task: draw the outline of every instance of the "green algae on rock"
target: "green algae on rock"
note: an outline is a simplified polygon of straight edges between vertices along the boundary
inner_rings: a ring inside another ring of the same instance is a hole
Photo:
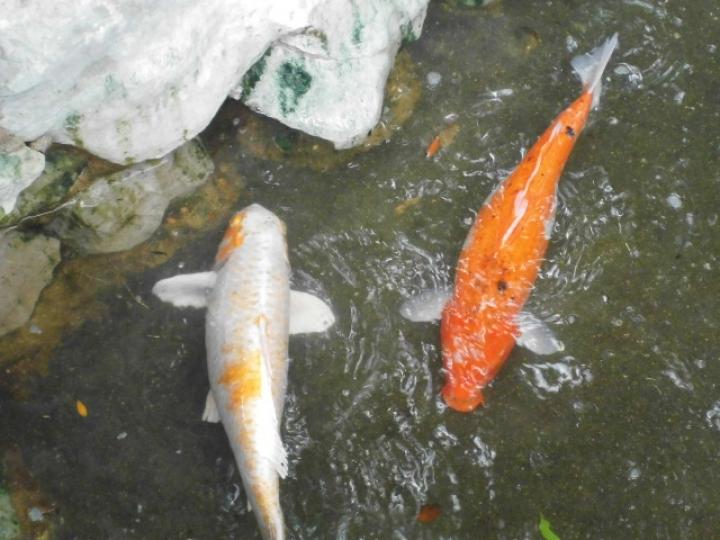
[[[66,243],[79,252],[87,254],[116,252],[129,249],[148,239],[158,227],[171,200],[189,194],[205,181],[213,171],[214,165],[199,142],[191,141],[164,158],[132,166],[95,181],[91,186],[73,198],[50,225],[50,229]]]
[[[13,508],[10,496],[3,488],[2,478],[0,478],[0,540],[14,540],[19,537],[20,531],[17,517]]]
[[[54,523],[50,516],[54,515],[55,507],[40,487],[28,468],[21,451],[17,446],[11,445],[7,447],[0,447],[0,540],[18,540],[22,539],[45,540],[52,538],[53,527]]]
[[[19,194],[35,180],[42,172],[45,165],[45,158],[43,154],[29,148],[23,144],[6,148],[0,147],[0,216],[11,213],[15,207]]]
[[[349,11],[347,5],[328,3],[318,20],[301,31],[285,36],[276,42],[261,59],[250,84],[244,84],[241,98],[246,105],[293,128],[329,141],[338,149],[346,149],[362,143],[381,117],[383,106],[383,89],[401,43],[415,40],[420,34],[425,15],[426,0],[414,0],[403,2],[387,2],[383,0],[372,0],[367,2],[353,3]]]
[[[66,197],[73,187],[89,159],[87,154],[71,147],[57,145],[50,148],[45,156],[45,169],[40,176],[19,194],[14,208],[9,214],[0,210],[0,227],[14,225],[26,218],[52,211]]]
[[[331,143],[282,125],[272,119],[249,112],[246,108],[232,102],[227,102],[218,115],[217,123],[239,125],[237,141],[241,148],[255,156],[276,161],[286,161],[318,171],[330,170],[347,162],[359,153],[364,152],[389,140],[396,131],[410,118],[418,103],[422,94],[422,84],[417,74],[417,69],[409,53],[403,50],[397,55],[385,89],[385,105],[380,121],[357,147],[345,150],[336,150]]]

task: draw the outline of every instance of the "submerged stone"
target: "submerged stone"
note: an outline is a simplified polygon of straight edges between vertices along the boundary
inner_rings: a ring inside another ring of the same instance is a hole
[[[106,253],[127,250],[148,239],[159,226],[169,203],[174,199],[189,194],[206,181],[215,166],[199,142],[192,141],[162,159],[138,164],[97,180],[88,188],[69,201],[56,218],[50,225],[50,229],[76,250],[83,254]]]
[[[19,194],[33,182],[42,172],[45,165],[45,159],[44,155],[22,144],[17,148],[0,148],[0,215],[9,214],[14,210]],[[0,120],[3,113],[0,109]]]
[[[15,540],[24,539],[47,540],[54,537],[54,529],[51,518],[54,514],[55,506],[41,489],[37,482],[33,477],[25,462],[21,450],[16,446],[2,447],[0,449],[0,540]]]
[[[0,477],[0,540],[14,540],[20,536],[20,530],[17,517],[13,508],[10,496],[3,488],[2,480]]]
[[[0,292],[0,335],[7,333],[25,324],[30,318],[41,291],[51,281],[54,269],[60,260],[60,244],[57,239],[41,235],[34,235],[13,230],[0,233]]]
[[[69,147],[56,146],[51,148],[45,156],[45,169],[40,176],[19,194],[14,209],[9,213],[5,213],[0,209],[0,227],[14,225],[24,218],[50,211],[64,199],[77,180],[83,168],[88,163],[88,157],[82,152]]]

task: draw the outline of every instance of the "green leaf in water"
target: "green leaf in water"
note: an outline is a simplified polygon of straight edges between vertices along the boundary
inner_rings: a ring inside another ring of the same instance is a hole
[[[541,514],[540,517],[539,530],[544,540],[560,540],[560,538],[551,530],[551,526],[549,521]]]

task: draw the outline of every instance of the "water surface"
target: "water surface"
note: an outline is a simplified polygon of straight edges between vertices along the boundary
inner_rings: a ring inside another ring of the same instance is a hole
[[[720,8],[712,0],[673,2],[657,0],[528,2],[504,0],[492,8],[463,8],[452,2],[432,2],[421,40],[407,47],[425,89],[414,115],[387,143],[361,154],[349,154],[322,171],[285,161],[265,160],[235,142],[243,123],[216,121],[204,135],[217,163],[232,163],[246,184],[235,208],[259,201],[287,222],[294,287],[319,294],[332,304],[338,323],[325,335],[291,337],[289,386],[283,428],[291,468],[281,493],[290,538],[415,539],[538,538],[538,517],[545,515],[561,538],[708,538],[720,528],[720,359],[718,353],[720,124]],[[223,231],[219,227],[188,243],[163,267],[127,277],[127,287],[105,293],[106,315],[65,336],[45,375],[30,380],[25,401],[4,401],[3,437],[18,444],[34,477],[58,508],[51,518],[58,538],[259,538],[222,427],[199,422],[206,392],[203,313],[164,306],[149,295],[153,282],[170,275],[207,269]],[[601,104],[576,147],[561,182],[557,221],[545,264],[528,306],[566,344],[563,353],[542,357],[517,348],[486,394],[487,406],[467,416],[450,411],[442,404],[438,324],[411,324],[397,313],[402,299],[425,288],[450,284],[456,257],[477,208],[580,87],[568,64],[573,55],[589,50],[617,30],[621,45],[610,65]],[[434,135],[454,121],[461,127],[454,141],[431,161],[423,151]],[[429,525],[415,521],[420,506],[439,503],[443,514]],[[80,397],[91,413],[82,420],[71,406]],[[431,71],[443,76],[433,88],[424,80]],[[232,118],[240,107],[229,103],[221,117]],[[287,129],[276,127],[280,143],[286,143]]]

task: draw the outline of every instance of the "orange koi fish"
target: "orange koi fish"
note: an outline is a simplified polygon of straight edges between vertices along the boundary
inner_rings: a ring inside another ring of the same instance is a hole
[[[461,412],[470,412],[484,402],[482,389],[492,381],[517,342],[540,354],[556,352],[564,348],[540,321],[521,311],[532,289],[545,253],[554,221],[557,185],[566,162],[592,108],[597,105],[601,92],[602,74],[617,43],[616,34],[592,52],[572,59],[572,66],[583,82],[583,93],[568,108],[561,112],[533,146],[513,173],[500,184],[480,210],[460,252],[453,290],[425,293],[406,302],[400,310],[403,315],[414,321],[434,320],[441,314],[441,346],[446,379],[441,395],[450,407]]]
[[[279,499],[279,479],[287,475],[287,457],[280,435],[280,420],[282,416],[287,382],[289,334],[323,331],[335,322],[332,311],[323,301],[307,293],[289,290],[290,268],[288,262],[284,223],[272,213],[254,203],[233,217],[218,250],[213,271],[181,275],[158,281],[152,292],[162,300],[180,307],[206,307],[206,337],[207,361],[210,386],[202,419],[209,422],[222,422],[235,457],[248,500],[255,513],[264,540],[283,540],[285,536],[284,522]]]

